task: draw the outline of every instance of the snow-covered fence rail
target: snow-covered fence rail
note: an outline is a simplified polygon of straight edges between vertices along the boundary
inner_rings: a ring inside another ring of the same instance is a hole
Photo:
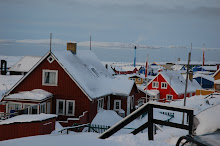
[[[147,111],[148,113],[148,121],[132,132],[131,133],[135,135],[146,128],[148,128],[148,138],[149,140],[153,140],[153,125],[156,124],[174,127],[177,128],[184,129],[189,131],[189,134],[192,134],[193,126],[193,109],[191,109],[184,107],[177,107],[162,103],[150,102],[148,102],[138,109],[129,115],[112,127],[99,136],[100,139],[105,139],[109,137],[118,131],[131,122]],[[162,109],[187,113],[187,116],[189,119],[188,125],[181,124],[165,121],[163,121],[156,119],[153,118],[153,109],[155,108]]]

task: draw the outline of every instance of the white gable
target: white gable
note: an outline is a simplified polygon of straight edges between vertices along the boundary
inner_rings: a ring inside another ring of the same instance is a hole
[[[62,65],[70,74],[83,90],[92,98],[100,97],[103,96],[111,94],[116,95],[129,96],[130,93],[134,83],[135,82],[124,79],[116,79],[109,74],[109,73],[103,65],[99,60],[94,53],[88,50],[84,50],[82,51],[78,50],[76,55],[73,54],[69,51],[58,51],[53,53],[57,59]]]

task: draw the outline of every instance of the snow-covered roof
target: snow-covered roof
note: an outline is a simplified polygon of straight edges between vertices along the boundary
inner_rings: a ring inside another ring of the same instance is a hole
[[[78,84],[91,98],[95,98],[112,94],[114,95],[129,96],[129,95],[134,84],[134,82],[127,79],[117,79],[113,77],[109,73],[93,52],[89,50],[77,50],[77,54],[73,54],[69,51],[58,51],[53,53],[57,59],[61,64]]]
[[[8,119],[1,122],[0,121],[0,125],[6,124],[17,123],[31,122],[36,121],[42,121],[47,119],[56,118],[57,116],[58,115],[50,114],[46,114],[40,113],[42,114],[32,115],[19,115]]]
[[[210,81],[214,82],[214,78],[210,75],[200,74],[197,73],[193,75],[193,78],[198,78],[198,77],[206,79]]]
[[[35,56],[25,56],[9,69],[9,71],[25,72],[27,72],[43,57]]]
[[[46,91],[41,89],[35,89],[31,91],[25,91],[13,94],[7,95],[9,96],[4,97],[5,100],[28,100],[41,101],[46,99],[52,96],[52,93]]]
[[[164,72],[160,72],[160,73],[165,79],[168,83],[174,90],[177,94],[181,94],[185,93],[185,82],[186,84],[184,77],[177,71],[162,71]],[[197,81],[193,80],[192,83],[189,79],[188,81],[187,92],[195,92],[197,88],[198,89],[201,89],[201,87],[198,83]]]
[[[217,66],[203,66],[203,69],[211,71],[216,71],[217,70]]]
[[[181,70],[183,67],[183,65],[179,65],[177,64],[178,65],[174,65],[170,68],[173,70],[178,71],[176,70]]]
[[[122,71],[132,71],[136,68],[133,66],[123,66],[121,67]]]

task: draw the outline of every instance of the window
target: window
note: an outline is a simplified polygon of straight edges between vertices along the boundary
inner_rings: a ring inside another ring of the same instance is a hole
[[[98,100],[98,105],[97,106],[98,110],[105,108],[104,107],[104,98],[102,98]]]
[[[58,98],[57,103],[56,110],[56,114],[60,115],[64,115],[64,114],[65,100],[59,100]]]
[[[139,99],[138,102],[138,107],[142,106],[144,103],[144,99]]]
[[[159,84],[158,82],[153,82],[152,84],[152,88],[158,88]]]
[[[161,82],[161,89],[167,89],[167,83],[165,82]]]
[[[28,113],[33,114],[38,114],[38,105],[34,105],[30,107],[30,112]]]
[[[41,104],[40,105],[40,113],[46,113],[46,103],[45,102]]]
[[[11,112],[11,110],[14,111],[20,110],[21,108],[21,103],[9,103],[8,106],[8,112]]]
[[[49,63],[52,63],[54,60],[55,59],[51,56],[50,55],[47,59]]]
[[[114,110],[115,110],[119,111],[121,108],[121,100],[114,100]]]
[[[167,100],[173,100],[173,95],[171,95],[167,94],[166,97]]]
[[[131,109],[133,109],[134,103],[134,95],[132,95],[131,98]]]
[[[75,112],[75,101],[73,100],[67,100],[66,103],[66,115],[70,115],[73,116]]]
[[[43,70],[43,80],[42,78],[43,85],[56,86],[57,84],[58,71],[56,70]]]
[[[138,78],[138,81],[141,81],[141,78]]]

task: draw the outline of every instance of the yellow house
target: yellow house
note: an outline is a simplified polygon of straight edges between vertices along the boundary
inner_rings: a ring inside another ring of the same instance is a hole
[[[220,68],[213,74],[214,82],[214,87],[215,91],[220,92]]]
[[[136,84],[143,84],[143,83],[145,79],[140,76],[135,75],[130,77],[129,76],[129,80],[131,80],[135,81]]]

